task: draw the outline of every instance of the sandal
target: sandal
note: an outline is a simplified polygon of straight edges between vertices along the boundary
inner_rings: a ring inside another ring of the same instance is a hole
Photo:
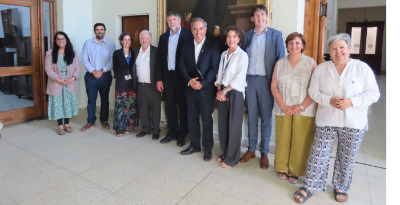
[[[289,175],[289,173],[287,176],[289,181],[291,184],[295,184],[298,183],[298,177],[293,175]],[[295,180],[290,180],[293,179]]]
[[[73,129],[69,126],[65,126],[64,124],[64,127],[65,131],[69,133],[73,132]]]
[[[220,163],[225,159],[224,155],[221,155],[217,158],[217,162]]]
[[[129,131],[125,131],[124,134],[129,134]]]
[[[295,194],[296,195],[300,196],[303,200],[304,201],[300,201],[295,197],[297,196],[294,196],[294,200],[298,203],[303,203],[309,199],[313,194],[308,189],[304,187],[302,187],[298,190],[301,190],[305,192],[306,192],[307,196],[303,195],[300,191],[296,191]]]
[[[58,128],[58,134],[60,135],[64,135],[66,133],[64,128]]]
[[[340,192],[336,190],[334,190],[335,198],[336,201],[339,202],[346,202],[348,198],[348,197],[347,193],[343,192]],[[338,199],[337,196],[344,196],[347,198],[343,200]]]
[[[278,172],[278,177],[279,179],[284,180],[288,178],[288,174],[287,174],[283,172]]]
[[[120,133],[116,133],[117,138],[118,137],[121,137],[123,135]]]
[[[224,168],[231,168],[231,166],[227,165],[223,162],[222,161],[221,166]]]

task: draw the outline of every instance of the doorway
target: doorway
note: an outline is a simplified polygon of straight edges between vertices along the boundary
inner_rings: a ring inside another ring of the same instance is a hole
[[[381,72],[382,51],[384,28],[385,21],[378,21],[376,22],[346,22],[346,32],[350,34],[352,39],[351,43],[352,47],[350,54],[352,58],[361,60],[367,63],[371,67],[374,72]]]
[[[122,17],[122,32],[127,32],[131,34],[133,39],[130,47],[132,50],[141,46],[139,40],[139,35],[142,30],[149,30],[149,16],[147,15],[144,15],[140,16],[130,16]]]
[[[49,23],[51,28],[48,28],[48,34],[43,33],[43,20],[46,13],[54,15],[55,0],[26,0],[22,1],[4,0],[0,0],[0,104],[0,121],[5,125],[10,125],[31,120],[44,118],[46,113],[45,107],[46,103],[44,61],[44,56],[45,50],[49,49],[52,41],[51,37],[54,27],[52,23]],[[53,22],[51,17],[47,22]],[[43,8],[46,8],[45,13]]]

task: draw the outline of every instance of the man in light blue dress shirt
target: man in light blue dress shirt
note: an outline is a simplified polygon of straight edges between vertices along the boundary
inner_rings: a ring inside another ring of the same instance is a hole
[[[113,65],[112,58],[113,54],[116,49],[114,42],[104,37],[106,32],[105,24],[100,23],[95,23],[94,28],[95,38],[87,40],[84,45],[82,51],[82,62],[87,71],[84,78],[85,80],[86,90],[88,97],[88,102],[87,109],[88,113],[87,124],[80,131],[86,131],[95,125],[96,118],[95,114],[96,108],[97,93],[99,93],[101,98],[100,121],[104,129],[110,129],[110,126],[108,122],[109,112],[109,93],[112,80],[111,70],[113,69]]]
[[[247,53],[249,57],[249,65],[247,75],[247,86],[245,92],[248,115],[248,137],[249,143],[248,150],[244,156],[243,155],[239,162],[248,162],[251,158],[255,158],[255,151],[257,146],[258,134],[258,118],[261,117],[261,140],[259,148],[261,155],[260,167],[263,169],[267,169],[269,167],[269,163],[267,155],[269,152],[269,145],[271,133],[271,126],[272,112],[274,99],[271,92],[271,84],[274,67],[277,61],[285,56],[284,46],[281,32],[271,28],[267,27],[268,10],[265,6],[260,4],[255,7],[252,12],[251,19],[255,24],[255,28],[245,33],[245,40],[242,47]]]
[[[157,90],[164,93],[165,99],[165,112],[169,131],[165,137],[159,143],[167,143],[173,140],[177,140],[177,146],[181,147],[185,145],[185,139],[188,134],[187,109],[186,102],[186,98],[184,94],[184,90],[187,86],[187,82],[185,83],[181,76],[176,72],[177,68],[178,59],[180,55],[180,51],[184,43],[193,41],[194,37],[190,30],[181,27],[181,17],[178,12],[170,11],[166,17],[169,29],[169,30],[160,36],[157,53],[156,72]]]

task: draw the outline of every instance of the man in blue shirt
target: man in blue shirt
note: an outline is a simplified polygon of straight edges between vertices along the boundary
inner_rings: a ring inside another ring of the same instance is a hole
[[[108,122],[109,112],[109,93],[112,80],[111,70],[113,69],[113,65],[112,58],[113,54],[116,49],[114,42],[104,37],[106,32],[105,24],[101,23],[95,23],[94,28],[95,38],[87,40],[84,45],[82,51],[82,62],[87,71],[84,78],[85,80],[86,90],[88,98],[88,102],[87,109],[88,113],[87,124],[80,131],[85,131],[95,126],[96,116],[95,117],[97,94],[98,92],[101,98],[100,121],[104,129],[110,129],[110,126]]]
[[[157,53],[156,74],[157,87],[158,91],[163,92],[164,90],[165,108],[165,112],[169,131],[168,131],[167,136],[160,141],[162,143],[167,143],[173,140],[177,140],[177,146],[181,147],[185,145],[185,139],[188,134],[188,128],[187,113],[186,98],[184,92],[185,87],[187,86],[187,82],[185,82],[177,72],[177,68],[178,60],[182,46],[185,42],[193,41],[194,37],[190,30],[181,27],[181,15],[177,12],[170,11],[167,15],[167,22],[170,30],[160,36]]]
[[[251,15],[251,19],[255,24],[255,28],[245,33],[245,40],[242,47],[247,53],[249,57],[249,65],[247,75],[247,86],[245,91],[246,97],[246,102],[248,113],[248,137],[249,143],[248,150],[244,156],[240,159],[240,162],[248,162],[251,158],[255,158],[255,152],[257,144],[258,134],[258,117],[261,117],[261,140],[259,149],[261,153],[261,159],[260,166],[263,170],[269,168],[269,163],[267,155],[269,151],[269,145],[271,133],[271,123],[274,98],[271,92],[271,86],[272,76],[276,62],[285,56],[285,53],[282,36],[282,32],[276,30],[271,28],[267,27],[268,10],[265,6],[260,4],[253,9]]]

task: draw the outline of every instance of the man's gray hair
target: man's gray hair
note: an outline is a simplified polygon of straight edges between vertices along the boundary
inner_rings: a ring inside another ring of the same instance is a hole
[[[327,42],[328,43],[328,47],[330,47],[330,45],[334,42],[338,40],[344,40],[348,46],[351,46],[351,39],[349,34],[345,33],[341,33],[334,35],[329,38]]]
[[[139,39],[140,39],[142,34],[149,34],[151,39],[152,37],[151,32],[147,30],[142,30],[144,31],[141,31],[139,35]]]
[[[179,12],[172,11],[168,12],[168,14],[166,16],[166,21],[168,21],[168,17],[173,16],[177,17],[180,21],[181,20],[181,16]]]
[[[204,19],[200,18],[194,18],[191,23],[191,27],[193,27],[193,24],[198,21],[202,21],[204,23],[204,27],[207,27],[207,23]]]

